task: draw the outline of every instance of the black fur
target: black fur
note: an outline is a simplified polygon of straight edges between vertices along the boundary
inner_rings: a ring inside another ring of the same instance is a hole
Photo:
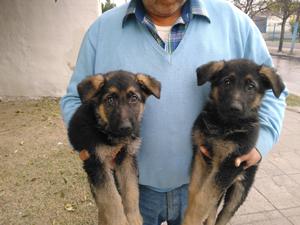
[[[107,134],[102,131],[101,127],[99,127],[97,121],[95,113],[95,109],[97,105],[95,102],[86,102],[81,105],[74,114],[70,122],[68,129],[68,135],[72,145],[75,150],[78,151],[85,149],[93,153],[98,143],[110,144]]]

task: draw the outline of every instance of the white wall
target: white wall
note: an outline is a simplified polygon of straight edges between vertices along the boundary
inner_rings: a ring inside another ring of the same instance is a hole
[[[85,32],[93,21],[98,17],[98,0],[57,0],[57,3],[53,0],[0,0],[0,96],[28,96],[32,97],[41,96],[60,96],[64,94],[72,72],[72,68],[75,64],[81,41]]]

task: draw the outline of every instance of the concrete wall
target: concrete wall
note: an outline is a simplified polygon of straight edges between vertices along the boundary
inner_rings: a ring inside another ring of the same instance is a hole
[[[28,96],[32,97],[43,96],[60,96],[64,94],[72,72],[72,68],[75,64],[81,41],[86,30],[99,14],[99,6],[97,0],[57,0],[56,4],[54,0],[0,0],[0,96]]]

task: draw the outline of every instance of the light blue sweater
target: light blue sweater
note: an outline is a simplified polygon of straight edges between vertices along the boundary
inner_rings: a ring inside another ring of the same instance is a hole
[[[190,23],[183,39],[175,51],[171,54],[166,53],[156,42],[146,28],[133,18],[127,21],[122,29],[122,22],[128,5],[119,7],[105,13],[92,25],[86,34],[80,50],[77,63],[65,96],[61,99],[61,108],[66,126],[76,109],[81,104],[76,88],[77,84],[88,75],[122,69],[134,72],[142,72],[156,77],[162,84],[161,100],[149,98],[146,104],[142,127],[142,144],[138,158],[139,174],[139,184],[147,185],[160,191],[165,191],[189,183],[189,171],[192,157],[191,134],[191,128],[196,117],[201,110],[208,96],[209,84],[202,87],[197,86],[195,69],[207,61],[238,58],[249,58],[260,64],[272,65],[271,58],[259,31],[248,17],[224,0],[202,0],[207,11],[210,21],[203,17],[194,17]],[[265,97],[260,111],[261,127],[257,147],[262,155],[266,155],[278,138],[281,128],[284,114],[286,91],[281,95],[280,99],[276,99],[271,91],[268,91]]]

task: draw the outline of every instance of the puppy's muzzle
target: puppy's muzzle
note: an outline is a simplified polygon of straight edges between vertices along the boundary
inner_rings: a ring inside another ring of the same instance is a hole
[[[130,135],[133,130],[133,128],[131,122],[128,120],[123,121],[121,124],[120,124],[118,128],[118,132],[119,132],[121,136],[126,136]]]
[[[230,105],[230,111],[234,113],[241,113],[243,111],[243,107],[240,101],[233,101]]]

